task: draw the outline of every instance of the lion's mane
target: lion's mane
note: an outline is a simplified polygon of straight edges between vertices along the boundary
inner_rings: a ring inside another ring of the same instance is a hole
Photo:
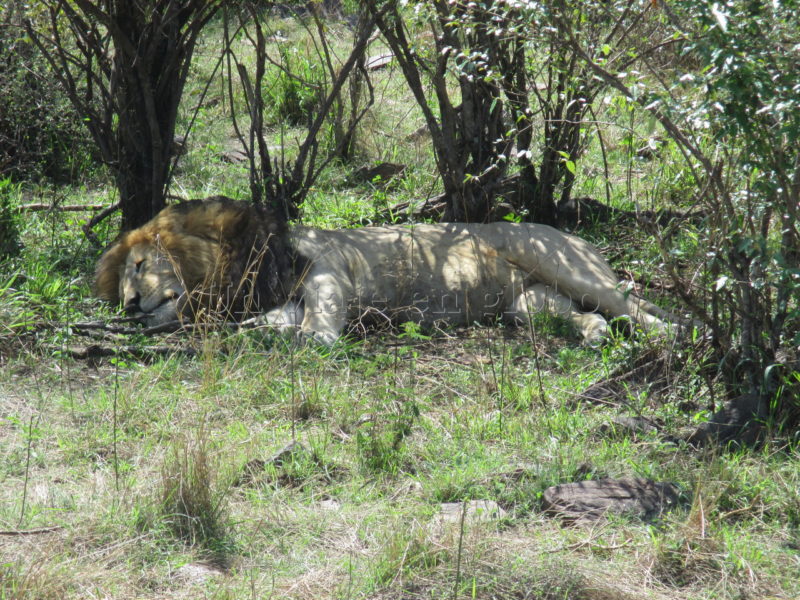
[[[283,304],[293,292],[288,289],[302,268],[303,260],[295,254],[289,242],[288,230],[284,221],[276,218],[271,210],[262,205],[238,202],[221,195],[204,200],[191,200],[170,206],[140,228],[121,234],[101,256],[96,269],[95,292],[98,297],[116,304],[120,302],[120,280],[127,256],[131,248],[139,244],[153,245],[170,258],[186,289],[196,295],[193,301],[197,306],[200,292],[205,293],[205,299],[200,302],[222,308],[233,316],[240,316],[245,311],[257,311]]]

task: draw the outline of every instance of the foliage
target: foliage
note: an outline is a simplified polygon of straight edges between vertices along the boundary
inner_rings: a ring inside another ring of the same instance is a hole
[[[23,6],[18,0],[13,0],[0,7],[0,88],[3,92],[0,96],[0,176],[8,175],[16,179],[34,180],[44,176],[58,182],[72,181],[92,160],[89,146],[86,142],[79,116],[59,86],[56,77],[42,54],[26,37],[21,23]]]
[[[19,226],[17,222],[18,218],[12,205],[12,198],[16,196],[16,187],[11,181],[9,177],[5,179],[0,179],[0,262],[18,255],[21,249]]]
[[[176,537],[190,544],[203,546],[220,552],[226,533],[223,497],[220,492],[218,482],[219,474],[214,465],[209,446],[210,442],[205,431],[201,428],[192,440],[182,439],[176,440],[162,467],[161,480],[161,509],[163,516],[169,527]]]
[[[236,73],[242,89],[250,123],[247,137],[240,129],[236,115],[232,117],[234,129],[250,164],[250,191],[254,202],[267,202],[275,213],[288,219],[298,217],[300,205],[325,168],[333,161],[351,155],[356,128],[374,101],[371,84],[364,66],[366,48],[371,40],[373,21],[365,17],[358,18],[351,48],[341,61],[332,45],[332,36],[317,10],[312,8],[308,16],[295,16],[312,43],[314,61],[305,54],[279,47],[276,53],[267,49],[267,31],[262,21],[257,3],[247,2],[238,27],[255,52],[254,77],[236,54],[226,18],[224,35],[228,72],[228,88],[233,103],[234,74],[231,60],[235,61]],[[293,162],[288,161],[283,147],[278,157],[272,154],[266,140],[264,128],[269,114],[280,116],[281,142],[283,146],[285,126],[303,122],[305,132]],[[268,64],[272,65],[278,78],[267,85]],[[325,131],[329,128],[333,131],[330,144],[323,144]],[[349,105],[345,98],[345,87],[349,87]],[[368,90],[367,98],[363,98],[362,87]]]
[[[538,315],[529,330],[473,327],[443,334],[405,326],[387,344],[372,332],[365,342],[323,351],[262,338],[260,331],[204,330],[161,336],[78,330],[76,321],[94,321],[107,315],[87,292],[94,260],[79,230],[91,213],[16,213],[21,194],[72,204],[96,200],[99,182],[58,190],[6,183],[14,224],[24,242],[17,257],[0,264],[0,522],[4,533],[0,583],[1,598],[173,597],[255,598],[641,598],[667,599],[800,597],[796,566],[800,535],[800,465],[796,430],[764,441],[762,449],[696,452],[684,442],[725,394],[734,397],[755,382],[779,384],[776,407],[791,409],[800,373],[790,362],[797,335],[797,291],[792,243],[794,188],[775,183],[796,178],[798,96],[793,90],[796,29],[788,3],[612,2],[581,4],[619,19],[631,43],[581,45],[583,23],[548,13],[564,45],[607,86],[581,130],[587,153],[575,160],[574,194],[590,192],[588,171],[593,168],[614,205],[637,206],[646,195],[658,209],[674,201],[695,215],[663,229],[621,221],[582,230],[616,264],[653,287],[646,294],[671,303],[676,292],[716,333],[669,346],[665,390],[618,378],[622,398],[589,405],[579,394],[591,384],[613,378],[653,348],[640,338],[614,338],[601,349],[580,347],[556,319]],[[678,483],[691,505],[678,508],[653,525],[619,516],[590,527],[567,527],[541,513],[542,491],[550,485],[605,476],[641,476]],[[422,118],[395,67],[370,73],[379,95],[368,121],[375,154],[394,151],[416,176],[382,191],[382,203],[417,200],[440,191],[429,144],[408,144],[403,136]],[[192,133],[205,144],[189,145],[173,181],[187,198],[231,190],[246,196],[246,172],[209,158],[233,136],[225,117],[246,103],[213,96],[225,83],[218,77]],[[373,196],[343,184],[347,164],[337,163],[318,177],[302,210],[316,226],[349,226],[374,218]],[[494,500],[508,513],[504,520],[443,525],[439,503],[465,499]],[[220,31],[212,26],[193,62],[197,90],[220,56]],[[653,159],[639,158],[634,151],[661,118],[672,137]],[[146,356],[146,361],[71,360],[73,350],[97,348]],[[645,416],[659,431],[626,433],[608,425],[621,412]],[[288,125],[279,133],[263,128],[270,148],[304,134]],[[311,450],[281,464],[271,456],[294,441]],[[534,115],[533,161],[538,165],[543,123]],[[771,333],[785,311],[776,357],[769,364]],[[530,48],[546,38],[532,27],[525,35]],[[757,327],[747,343],[756,364],[746,354],[744,329]],[[207,560],[221,562],[225,575],[208,567]],[[414,40],[425,51],[425,34]]]
[[[794,1],[759,4],[734,1],[720,4],[686,1],[675,5],[684,17],[681,22],[688,26],[686,52],[697,56],[708,68],[692,76],[704,93],[693,106],[676,106],[689,123],[709,128],[713,150],[704,152],[709,162],[701,161],[709,184],[703,199],[709,213],[706,225],[709,238],[702,248],[708,258],[707,268],[712,280],[709,301],[716,314],[705,314],[717,342],[717,357],[733,394],[758,398],[757,414],[764,419],[775,409],[785,417],[795,408],[796,391],[785,379],[786,367],[798,369],[798,357],[790,349],[800,347],[800,213],[800,84],[794,76],[800,66],[796,50],[800,41],[800,30],[796,17],[799,6]]]
[[[494,206],[502,197],[532,221],[555,225],[558,220],[557,203],[568,204],[576,178],[576,164],[585,151],[590,128],[585,119],[596,96],[605,85],[602,79],[592,77],[590,68],[579,60],[575,49],[562,41],[567,30],[590,46],[625,50],[645,39],[649,31],[620,27],[621,17],[603,3],[568,2],[554,3],[490,1],[486,2],[430,2],[423,0],[411,3],[368,1],[369,10],[388,9],[387,16],[376,21],[401,67],[409,87],[424,114],[430,132],[447,203],[445,220],[480,221],[495,219]],[[422,40],[432,38],[432,47]]]
[[[47,0],[42,7],[45,17],[39,22],[28,19],[25,24],[27,33],[50,65],[76,110],[82,117],[104,162],[111,168],[116,180],[123,217],[122,229],[131,229],[143,224],[164,207],[171,169],[170,152],[174,138],[178,106],[189,71],[192,57],[200,32],[220,7],[220,0],[170,0],[153,4],[144,0],[100,5],[86,0]]]
[[[796,2],[774,3],[769,6],[735,1],[711,4],[688,0],[664,6],[664,13],[651,17],[663,23],[665,39],[680,40],[689,65],[708,64],[703,70],[675,70],[671,79],[660,72],[619,73],[620,64],[628,60],[628,53],[586,45],[564,19],[560,20],[570,45],[596,75],[634,102],[651,112],[682,151],[695,180],[698,202],[705,217],[703,238],[693,259],[703,262],[701,282],[690,282],[680,277],[680,262],[688,256],[671,244],[678,239],[668,231],[657,233],[667,266],[687,304],[710,329],[717,369],[740,423],[777,416],[797,421],[796,392],[790,373],[798,369],[797,346],[800,335],[800,309],[796,301],[800,284],[800,220],[800,155],[797,150],[800,136],[800,89],[790,73],[796,72],[799,62],[793,50],[800,41],[796,17]]]
[[[269,79],[269,88],[267,92],[268,106],[273,114],[273,120],[277,123],[284,122],[294,126],[307,123],[313,115],[320,100],[319,93],[323,84],[321,80],[322,75],[319,71],[318,63],[299,53],[298,48],[286,48],[282,46],[279,50],[280,60],[280,68],[276,69]]]
[[[370,422],[366,424],[359,430],[356,438],[362,463],[367,470],[378,473],[382,472],[395,473],[402,467],[403,451],[403,441],[411,432],[413,423],[419,416],[419,407],[412,401],[398,402],[394,411],[386,415],[378,415]]]

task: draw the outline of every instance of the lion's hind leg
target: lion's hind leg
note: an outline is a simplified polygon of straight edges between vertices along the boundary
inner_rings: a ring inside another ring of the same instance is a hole
[[[529,315],[537,313],[546,312],[566,318],[576,326],[587,344],[595,343],[605,338],[608,330],[608,324],[601,314],[592,312],[588,313],[580,311],[578,306],[568,297],[559,293],[553,288],[544,284],[538,283],[528,287],[513,300],[512,315],[516,321],[527,324]]]
[[[668,334],[673,324],[678,322],[678,319],[665,310],[650,302],[642,298],[629,294],[623,294],[627,311],[618,313],[610,312],[616,316],[628,317],[641,328],[645,334],[660,337]]]

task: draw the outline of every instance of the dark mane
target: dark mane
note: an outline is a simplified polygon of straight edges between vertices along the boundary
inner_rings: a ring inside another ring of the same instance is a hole
[[[140,228],[121,234],[105,251],[98,262],[95,280],[95,291],[98,296],[113,303],[120,303],[120,282],[129,250],[139,244],[154,245],[170,257],[191,298],[189,306],[195,313],[201,309],[224,312],[228,318],[238,318],[277,307],[293,297],[296,282],[306,266],[306,260],[298,256],[291,245],[288,225],[267,207],[220,196],[199,200],[191,200],[169,206]]]
[[[295,253],[290,242],[288,225],[266,206],[238,201],[222,196],[216,196],[205,200],[191,201],[178,206],[190,205],[196,202],[217,208],[222,218],[222,228],[219,239],[224,260],[224,277],[228,290],[225,307],[239,317],[243,313],[267,310],[283,304],[293,296],[295,283],[306,265],[306,260]],[[193,206],[186,206],[190,212]]]

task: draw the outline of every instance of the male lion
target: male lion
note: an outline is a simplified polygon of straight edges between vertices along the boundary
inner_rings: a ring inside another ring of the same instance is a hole
[[[121,235],[100,258],[96,272],[96,290],[99,297],[124,306],[125,310],[150,327],[184,318],[197,319],[204,310],[220,311],[233,319],[260,312],[268,324],[299,329],[301,334],[332,345],[348,324],[365,319],[385,318],[395,322],[413,321],[429,326],[437,323],[462,324],[499,317],[525,323],[531,311],[549,310],[569,318],[589,343],[604,337],[608,324],[600,313],[613,317],[627,316],[647,331],[662,331],[670,317],[665,311],[628,293],[598,251],[584,240],[541,224],[490,223],[368,227],[359,229],[325,230],[305,227],[287,228],[264,207],[219,197],[171,205],[142,227]]]

